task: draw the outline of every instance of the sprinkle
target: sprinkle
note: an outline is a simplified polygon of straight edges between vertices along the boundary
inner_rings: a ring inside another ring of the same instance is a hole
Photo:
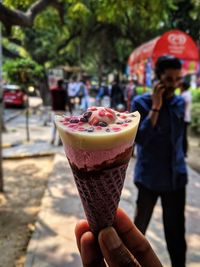
[[[85,131],[85,128],[83,127],[78,127],[78,129],[76,130],[81,131]]]
[[[77,128],[79,126],[75,124],[69,124],[68,127],[71,128]]]
[[[106,122],[100,121],[98,124],[98,126],[105,127],[109,126],[108,125]]]
[[[68,123],[70,122],[64,122],[61,124],[66,125],[70,124]]]
[[[87,132],[93,132],[94,131],[94,127],[91,127],[87,129]]]
[[[97,126],[96,129],[98,130],[102,130],[102,127],[101,126]]]
[[[124,124],[121,125],[125,127],[129,125],[128,123],[124,123]]]
[[[124,123],[123,121],[118,121],[115,123],[120,125]]]
[[[89,123],[90,125],[94,125],[94,126],[98,124],[99,122],[98,118],[97,117],[93,117],[91,121]],[[100,124],[100,126],[101,126],[101,125]]]
[[[122,119],[126,119],[128,117],[125,115],[121,115],[120,118]]]
[[[82,123],[88,122],[88,118],[84,117],[81,117],[80,120],[80,122],[84,122]]]
[[[133,121],[131,120],[127,119],[129,120],[125,120],[125,123],[129,123]]]
[[[115,127],[113,127],[112,130],[116,132],[121,131],[121,128]]]
[[[112,116],[114,115],[108,112],[107,111],[105,115],[110,119],[111,119],[115,118]]]
[[[98,115],[102,117],[105,116],[105,111],[104,110],[100,110],[98,113]]]
[[[129,115],[132,117],[136,117],[137,116],[133,114]]]
[[[70,123],[78,123],[79,121],[80,120],[76,118],[72,118],[70,121]]]
[[[108,128],[107,127],[106,132],[110,132],[110,129]]]
[[[84,118],[89,119],[91,117],[92,113],[90,110],[89,112],[85,112],[83,115]]]
[[[118,113],[115,115],[119,116],[122,114]]]
[[[78,123],[79,127],[80,126],[84,125],[84,122],[80,121]]]

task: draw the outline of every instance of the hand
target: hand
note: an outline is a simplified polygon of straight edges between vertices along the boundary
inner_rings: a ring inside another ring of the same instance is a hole
[[[114,227],[110,227],[103,229],[99,234],[98,241],[90,230],[87,220],[81,220],[76,226],[75,232],[78,246],[82,261],[84,267],[152,267],[163,267],[146,239],[131,221],[124,211],[118,208],[115,222]],[[107,266],[105,263],[106,260]]]
[[[152,108],[154,109],[158,109],[158,110],[162,107],[163,99],[163,93],[165,92],[165,88],[163,84],[162,83],[158,83],[155,87],[153,91],[152,98]]]

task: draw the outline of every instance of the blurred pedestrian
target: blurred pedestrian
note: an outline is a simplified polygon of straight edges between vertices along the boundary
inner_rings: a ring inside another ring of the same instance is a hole
[[[73,110],[75,106],[75,99],[77,95],[78,89],[79,89],[77,85],[76,77],[74,75],[74,78],[73,76],[68,84],[68,88],[67,89],[68,95],[70,106],[71,111],[73,112]]]
[[[188,147],[188,140],[187,136],[188,128],[190,124],[191,120],[191,115],[192,99],[192,95],[190,89],[189,91],[190,85],[189,81],[183,80],[180,87],[181,89],[181,95],[183,98],[185,102],[185,108],[184,123],[184,127],[183,144],[183,148],[185,157],[187,157]]]
[[[57,114],[62,114],[65,112],[66,108],[66,90],[64,86],[64,81],[61,79],[57,81],[57,86],[55,89],[51,90],[52,109],[53,113],[53,126],[52,131],[51,144],[54,144],[56,139],[56,127],[54,121],[54,115]],[[60,144],[60,141],[59,142]]]
[[[96,101],[98,105],[99,106],[110,107],[110,94],[109,89],[105,82],[103,82],[100,87],[98,93],[96,97]]]
[[[112,85],[111,92],[111,106],[112,108],[117,110],[117,109],[119,105],[123,105],[125,109],[125,105],[124,92],[123,93],[122,89],[120,85],[119,77],[117,76],[116,76]]]
[[[135,224],[143,234],[145,234],[153,212],[154,207],[159,196],[161,199],[163,214],[164,229],[167,246],[171,261],[172,267],[185,267],[186,255],[185,224],[185,217],[184,217],[186,193],[187,173],[182,144],[184,128],[184,101],[182,97],[174,94],[176,88],[179,87],[182,79],[181,74],[181,64],[180,60],[172,56],[162,56],[157,60],[155,72],[158,80],[156,85],[154,86],[152,94],[144,94],[133,99],[132,111],[138,110],[141,115],[141,121],[136,138],[137,152],[137,157],[134,181],[138,189],[138,194],[136,204]]]
[[[71,116],[72,114],[72,107],[73,109],[72,104],[71,102],[70,99],[68,92],[68,88],[69,84],[68,81],[64,81],[64,88],[66,91],[66,105],[68,110]]]
[[[89,90],[87,86],[86,85],[85,79],[83,77],[78,84],[77,94],[77,98],[78,96],[80,100],[80,108],[82,111],[86,111],[89,106]]]
[[[135,82],[133,77],[131,77],[127,85],[126,84],[125,93],[125,99],[127,107],[127,109],[130,113],[131,109],[131,105],[133,98],[137,95]]]

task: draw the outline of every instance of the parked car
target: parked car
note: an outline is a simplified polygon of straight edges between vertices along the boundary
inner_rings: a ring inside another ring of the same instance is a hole
[[[8,85],[3,85],[3,100],[6,107],[11,106],[21,107],[25,107],[27,102],[28,98],[27,94],[25,93],[23,89],[19,88],[21,87],[17,85],[6,84]]]

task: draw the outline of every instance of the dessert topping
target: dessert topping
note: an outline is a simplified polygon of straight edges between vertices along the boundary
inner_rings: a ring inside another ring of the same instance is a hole
[[[117,113],[113,110],[111,108],[99,107],[90,107],[83,115],[79,116],[73,116],[70,118],[66,116],[63,116],[60,121],[63,125],[65,125],[71,129],[71,131],[78,131],[82,132],[85,131],[89,133],[91,132],[98,131],[113,132],[117,132],[121,131],[124,127],[126,127],[132,122],[132,118],[136,115],[125,112],[127,113]]]

